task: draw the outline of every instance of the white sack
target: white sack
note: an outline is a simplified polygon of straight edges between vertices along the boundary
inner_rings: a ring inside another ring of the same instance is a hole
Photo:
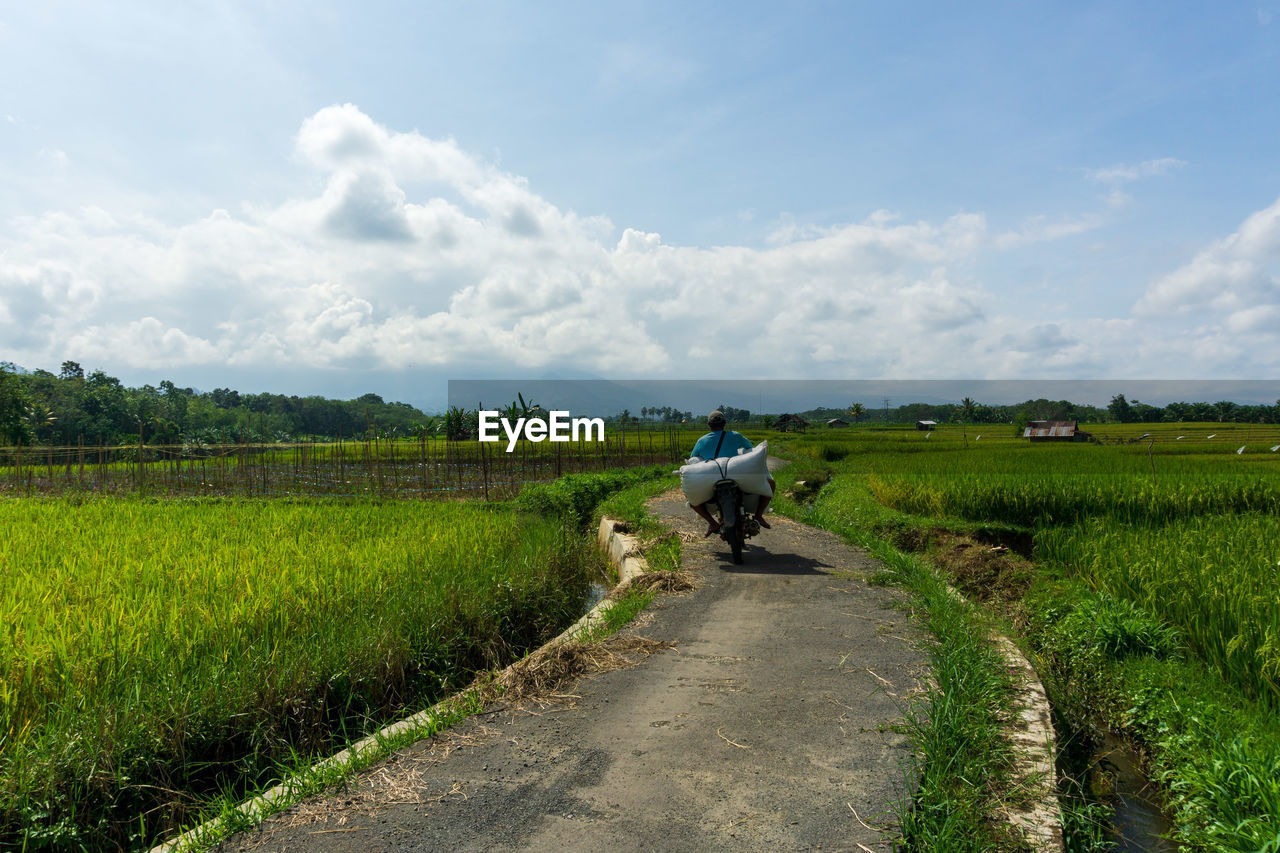
[[[714,498],[714,484],[721,479],[733,479],[745,493],[772,497],[772,492],[768,481],[767,454],[767,440],[757,445],[751,450],[733,457],[723,457],[716,460],[701,460],[691,461],[680,468],[681,486],[690,505],[697,506]]]

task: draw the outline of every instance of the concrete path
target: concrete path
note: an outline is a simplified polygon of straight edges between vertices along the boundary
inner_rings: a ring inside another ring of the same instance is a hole
[[[864,583],[874,566],[870,558],[831,535],[771,514],[772,527],[747,545],[744,565],[734,566],[724,542],[700,537],[703,526],[673,493],[650,505],[684,540],[684,566],[699,586],[693,593],[661,595],[629,632],[676,644],[631,666],[586,677],[544,702],[494,709],[372,768],[336,796],[303,804],[224,844],[223,851],[610,850],[891,850],[894,805],[910,791],[905,738],[889,728],[900,722],[905,701],[926,669],[918,631],[898,606],[898,593]]]

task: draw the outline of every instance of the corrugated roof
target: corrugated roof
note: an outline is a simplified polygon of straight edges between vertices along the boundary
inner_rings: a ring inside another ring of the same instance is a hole
[[[1071,421],[1031,421],[1024,431],[1023,436],[1029,438],[1035,437],[1039,438],[1050,437],[1068,438],[1076,436],[1077,422]]]

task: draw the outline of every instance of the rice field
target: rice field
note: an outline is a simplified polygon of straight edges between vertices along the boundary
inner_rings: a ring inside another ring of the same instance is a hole
[[[1196,652],[1247,695],[1263,697],[1280,708],[1280,519],[1273,515],[1211,515],[1180,518],[1161,525],[1133,524],[1110,518],[1093,518],[1079,524],[1043,530],[1036,535],[1036,558],[1055,563],[1093,587],[1133,601],[1177,628]]]
[[[1177,424],[1120,426],[1110,443],[1033,444],[1012,437],[1009,429],[977,439],[984,428],[945,428],[928,437],[911,431],[812,436],[795,441],[797,451],[862,475],[869,490],[882,505],[912,515],[1019,526],[1033,532],[1036,559],[1051,563],[1094,587],[1134,601],[1183,633],[1191,649],[1245,695],[1280,707],[1280,478],[1280,427],[1255,425]]]
[[[518,512],[507,505],[465,503],[116,499],[67,497],[0,500],[0,613],[0,847],[138,848],[183,820],[199,795],[265,782],[275,762],[295,752],[314,753],[437,696],[476,669],[502,663],[551,636],[579,614],[587,592],[589,555],[560,519]]]

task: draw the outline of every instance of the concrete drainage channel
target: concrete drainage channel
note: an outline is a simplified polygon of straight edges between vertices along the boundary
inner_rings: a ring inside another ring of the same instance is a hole
[[[1010,739],[1017,753],[1016,778],[1019,787],[1032,794],[1026,806],[1009,809],[1010,822],[1020,830],[1034,850],[1061,853],[1065,850],[1056,787],[1055,755],[1056,747],[1049,703],[1044,688],[1032,666],[1014,643],[1004,635],[996,635],[994,641],[1016,683],[1017,704],[1010,734]]]
[[[386,740],[425,726],[449,713],[457,699],[457,695],[445,699],[430,708],[387,726],[312,766],[312,775],[353,763],[370,752],[377,752]],[[597,540],[617,569],[619,586],[648,571],[648,563],[641,554],[636,538],[621,532],[622,522],[603,517],[597,532]],[[292,804],[296,798],[296,786],[286,781],[236,806],[234,820],[257,824],[280,803]],[[571,626],[536,651],[542,652],[587,633],[602,620],[611,602],[607,598],[600,601]],[[176,853],[199,846],[200,839],[216,832],[227,819],[219,817],[151,849],[150,853]]]
[[[1037,853],[1066,853],[1060,817],[1056,775],[1056,741],[1050,705],[1045,689],[1033,667],[1013,641],[1002,634],[995,633],[991,638],[1015,684],[1015,702],[1008,736],[1016,755],[1014,773],[1016,786],[1029,794],[1024,806],[1007,808],[1006,817]],[[947,591],[959,601],[967,601],[957,589],[947,583]]]

